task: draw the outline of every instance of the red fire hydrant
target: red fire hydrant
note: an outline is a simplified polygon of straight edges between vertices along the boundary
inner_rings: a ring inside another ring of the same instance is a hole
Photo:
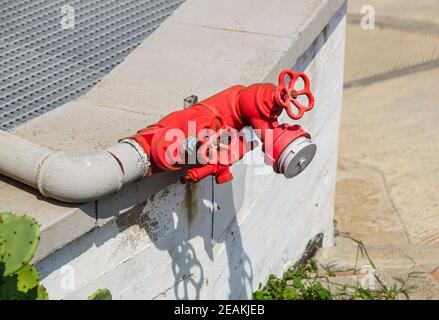
[[[138,142],[148,155],[151,163],[150,174],[162,171],[174,171],[187,169],[184,181],[197,182],[210,175],[214,176],[219,184],[233,180],[229,167],[241,159],[250,150],[242,133],[244,127],[251,126],[262,141],[266,162],[272,166],[275,172],[284,174],[289,179],[304,170],[315,156],[316,146],[311,143],[310,135],[298,125],[279,124],[278,118],[284,109],[290,118],[297,120],[314,107],[314,98],[311,92],[309,78],[303,73],[296,73],[286,69],[280,73],[278,86],[268,83],[256,84],[246,87],[240,85],[234,86],[183,110],[171,113],[156,123],[141,130],[132,138]],[[304,87],[300,90],[295,90],[298,78],[303,79]],[[305,105],[299,100],[300,96],[307,99]],[[295,114],[293,107],[298,110]]]

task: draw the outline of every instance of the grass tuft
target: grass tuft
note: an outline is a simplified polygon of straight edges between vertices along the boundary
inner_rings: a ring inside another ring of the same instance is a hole
[[[395,282],[392,286],[387,286],[383,280],[374,272],[372,275],[377,284],[376,289],[362,285],[360,279],[356,280],[354,285],[343,284],[338,281],[340,271],[335,270],[330,266],[319,265],[315,259],[311,259],[305,264],[303,264],[287,271],[281,279],[273,275],[270,276],[265,286],[259,285],[259,289],[254,294],[254,300],[396,300],[402,298],[410,299],[410,294],[416,287],[409,284],[411,280],[423,273],[413,271],[408,273],[402,278],[393,278]],[[353,268],[348,270],[349,274],[358,278],[362,277],[361,271],[358,267],[358,263],[360,256],[365,258],[373,269],[377,269],[366,248],[362,241],[353,238],[349,238],[357,244],[357,249],[356,256]]]

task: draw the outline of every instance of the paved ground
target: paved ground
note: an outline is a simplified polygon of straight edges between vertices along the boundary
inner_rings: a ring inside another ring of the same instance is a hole
[[[356,246],[341,236],[350,236],[362,240],[368,248],[378,267],[384,268],[382,272],[400,274],[413,268],[427,272],[422,279],[417,281],[418,289],[414,294],[414,298],[439,298],[439,271],[432,272],[439,266],[439,38],[439,1],[433,0],[418,2],[394,0],[350,0],[346,58],[345,87],[336,201],[336,222],[339,235],[336,248],[320,251],[319,258],[324,262],[335,262],[339,266],[346,266],[355,260]],[[373,5],[376,13],[376,27],[373,31],[361,29],[361,8],[363,4]]]

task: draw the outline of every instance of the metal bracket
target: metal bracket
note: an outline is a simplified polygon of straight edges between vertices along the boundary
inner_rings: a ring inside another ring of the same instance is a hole
[[[183,106],[185,110],[187,108],[198,103],[198,96],[195,95],[191,95],[183,100]]]

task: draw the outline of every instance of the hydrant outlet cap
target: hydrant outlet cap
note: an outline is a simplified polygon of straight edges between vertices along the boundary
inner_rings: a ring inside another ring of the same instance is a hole
[[[292,178],[299,174],[310,164],[314,157],[316,153],[317,149],[316,145],[312,143],[310,139],[305,137],[301,137],[291,142],[285,149],[282,153],[277,162],[277,166],[280,173],[283,173],[286,178]]]

